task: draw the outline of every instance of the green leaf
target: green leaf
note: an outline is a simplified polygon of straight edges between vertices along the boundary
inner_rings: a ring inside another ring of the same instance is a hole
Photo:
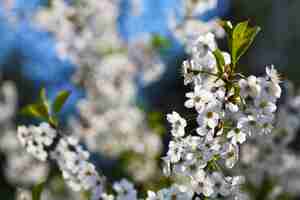
[[[43,109],[47,110],[48,116],[50,115],[50,110],[49,103],[47,97],[45,88],[42,88],[40,92],[40,99],[41,103],[45,108]]]
[[[25,115],[32,117],[42,118],[44,119],[48,119],[49,115],[47,108],[43,105],[45,104],[37,103],[39,104],[30,104],[25,107],[22,110],[21,108],[20,114]]]
[[[26,106],[22,109],[21,108],[20,114],[25,115],[32,117],[42,118],[43,119],[48,120],[50,116],[49,107],[49,105],[46,94],[46,90],[43,88],[40,92],[40,97],[39,102],[34,104],[30,104]]]
[[[58,127],[59,123],[58,117],[57,119],[55,116],[51,116],[50,115],[49,120],[48,122],[54,127]]]
[[[225,60],[222,53],[219,49],[216,49],[213,53],[216,59],[217,63],[218,70],[219,74],[223,74],[224,70],[225,62]]]
[[[41,197],[45,184],[44,182],[41,183],[33,187],[32,192],[32,200],[41,200]]]
[[[62,108],[67,100],[71,93],[70,91],[64,91],[66,90],[62,91],[56,96],[56,97],[52,105],[52,110],[53,108],[54,113],[56,113],[60,112]]]
[[[220,27],[221,25],[226,33],[228,42],[228,45],[230,52],[232,48],[232,37],[233,27],[230,21],[225,21],[221,20],[219,21]]]
[[[222,20],[218,23],[222,26],[226,33],[228,45],[228,47],[231,53],[232,49],[232,39],[233,27],[230,21],[222,21]]]
[[[46,91],[45,88],[42,88],[40,91],[40,97],[41,101],[47,101]]]
[[[248,49],[254,40],[256,36],[260,31],[261,30],[260,27],[249,27],[249,22],[247,21],[237,24],[235,27],[232,34],[232,46],[231,51],[232,61],[235,66],[236,64],[241,57]]]
[[[165,37],[157,34],[154,34],[152,37],[151,42],[151,46],[156,49],[166,49],[170,47],[171,45],[170,41]]]
[[[220,27],[221,25],[225,31],[228,35],[232,35],[232,33],[233,27],[231,22],[230,21],[226,21],[220,20],[219,23]]]

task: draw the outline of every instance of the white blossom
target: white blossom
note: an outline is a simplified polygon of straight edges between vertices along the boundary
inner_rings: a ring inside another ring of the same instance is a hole
[[[171,123],[172,127],[172,128],[171,132],[174,137],[181,137],[185,135],[185,128],[187,124],[185,119],[182,118],[178,113],[174,112],[172,114],[168,114],[167,116],[167,120]]]

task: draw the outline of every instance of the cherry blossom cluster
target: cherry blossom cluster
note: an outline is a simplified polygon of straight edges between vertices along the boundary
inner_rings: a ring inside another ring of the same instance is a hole
[[[83,139],[89,150],[100,153],[113,158],[118,158],[127,152],[131,152],[141,155],[141,161],[134,163],[128,165],[128,171],[134,176],[136,180],[143,181],[150,177],[156,171],[157,167],[152,167],[146,170],[142,167],[144,162],[148,162],[150,166],[155,166],[157,156],[161,150],[161,142],[159,137],[147,126],[145,114],[135,104],[138,87],[136,80],[138,75],[145,84],[157,79],[163,72],[163,65],[157,53],[149,47],[150,37],[146,37],[131,43],[127,43],[120,38],[117,28],[117,18],[119,14],[119,1],[104,0],[100,3],[96,0],[80,1],[70,4],[62,0],[53,0],[50,8],[41,9],[38,13],[36,18],[37,22],[43,29],[53,33],[57,41],[57,48],[60,55],[64,58],[70,58],[79,67],[74,77],[74,81],[83,85],[87,94],[85,99],[81,100],[78,104],[80,116],[80,120],[76,119],[70,121],[70,127],[74,133]]]
[[[0,108],[1,112],[0,121],[0,125],[2,132],[0,136],[0,149],[1,153],[5,156],[5,162],[3,162],[3,173],[7,181],[11,184],[25,185],[36,184],[40,180],[48,175],[49,169],[48,164],[36,160],[23,151],[23,147],[21,147],[16,139],[16,131],[14,125],[14,119],[17,108],[17,92],[15,87],[13,83],[7,81],[3,81],[0,91],[1,97]],[[33,170],[36,173],[32,173]]]
[[[242,162],[253,163],[260,159],[257,152],[266,147],[261,141],[266,140],[274,153],[270,159],[265,159],[260,175],[266,172],[267,166],[275,162],[290,160],[289,152],[282,148],[280,156],[276,155],[276,131],[281,132],[281,129],[273,130],[273,123],[277,108],[276,103],[281,94],[279,75],[273,66],[266,67],[266,77],[246,76],[235,72],[228,52],[219,53],[224,60],[224,69],[220,71],[216,53],[218,49],[213,34],[209,33],[198,37],[195,43],[189,41],[187,50],[191,55],[191,59],[184,61],[182,69],[184,78],[184,84],[191,86],[192,91],[186,93],[185,108],[194,109],[195,113],[191,120],[195,122],[190,124],[190,119],[186,119],[176,112],[167,115],[167,119],[170,123],[172,137],[167,154],[163,159],[165,163],[164,172],[167,176],[172,176],[175,180],[175,184],[156,192],[148,191],[146,200],[181,199],[200,199],[224,197],[230,199],[247,199],[239,190],[244,181],[243,176],[230,176],[225,172],[235,166],[241,153]],[[140,76],[145,85],[154,81],[164,72],[163,65],[158,55],[148,44],[151,38],[147,35],[140,40],[127,43],[120,38],[116,26],[118,14],[118,1],[104,0],[100,3],[96,0],[79,1],[73,5],[61,0],[53,0],[49,8],[41,10],[35,18],[39,25],[53,34],[58,41],[57,50],[62,59],[69,58],[80,67],[74,79],[84,85],[88,96],[78,104],[80,119],[71,120],[70,125],[75,135],[81,137],[90,151],[97,151],[116,158],[126,152],[132,152],[142,155],[139,165],[129,163],[128,167],[136,180],[144,181],[157,171],[156,158],[162,147],[160,138],[152,132],[145,122],[145,115],[136,105],[137,89],[136,77]],[[103,199],[110,200],[138,199],[138,194],[132,183],[124,179],[113,184],[111,194],[104,187],[104,178],[97,173],[95,166],[88,161],[89,153],[82,148],[77,139],[63,136],[47,123],[42,123],[38,126],[18,127],[18,136],[21,143],[32,156],[41,161],[53,160],[57,163],[68,185],[75,191],[91,191],[93,200]],[[220,29],[215,21],[208,23],[190,20],[178,25],[174,17],[170,15],[170,26],[178,38],[194,39],[194,33],[205,33],[213,30],[217,36],[225,32]],[[215,6],[216,0],[200,1],[186,1],[187,19]],[[282,127],[281,120],[287,120],[285,109],[279,109],[277,126]],[[286,121],[286,129],[296,132],[298,125],[289,123],[296,121],[291,115],[294,121]],[[250,175],[241,166],[240,170],[248,179]],[[254,158],[242,152],[253,152]],[[136,9],[135,15],[139,14],[140,10]],[[279,172],[274,169],[274,177]],[[243,144],[249,139],[250,144]],[[191,125],[197,123],[197,128]]]
[[[18,136],[20,143],[21,141],[22,146],[26,147],[27,152],[31,154],[37,159],[42,161],[46,161],[48,157],[47,147],[48,149],[53,144],[54,140],[57,136],[56,132],[53,128],[52,129],[48,123],[42,123],[39,127],[32,125],[27,128],[26,126],[19,126],[18,129]]]
[[[63,178],[73,191],[91,191],[91,200],[97,200],[101,199],[106,200],[138,200],[137,192],[132,183],[124,179],[113,184],[113,189],[114,193],[110,194],[105,193],[104,189],[104,177],[99,175],[94,165],[88,161],[89,157],[89,153],[82,148],[77,139],[71,136],[65,137],[59,134],[58,131],[53,128],[47,123],[44,122],[37,126],[32,125],[27,127],[23,126],[18,126],[18,138],[21,143],[32,156],[41,161],[52,160],[56,162],[62,172]],[[17,197],[20,199],[31,199],[31,197],[24,191]],[[153,199],[154,192],[149,192],[150,197],[147,199]]]
[[[45,161],[46,159],[53,160],[57,163],[62,173],[63,177],[72,190],[77,191],[91,191],[91,199],[96,200],[102,199],[105,200],[138,200],[138,194],[132,183],[125,179],[114,183],[112,186],[113,193],[106,193],[104,189],[104,177],[98,175],[94,165],[87,161],[89,157],[89,153],[81,148],[78,142],[78,140],[73,137],[63,137],[54,129],[48,124],[44,122],[37,126],[19,126],[18,131],[18,136],[21,143],[31,155],[40,160]],[[174,186],[160,190],[156,193],[152,191],[148,191],[146,200],[153,200],[157,199],[161,200],[168,199],[172,197],[177,197],[180,199],[192,199],[193,195],[193,191],[189,190],[183,186],[174,185]],[[30,200],[31,198],[27,191],[21,191],[17,200],[22,199]],[[48,199],[50,195],[46,195],[45,198]]]
[[[122,181],[116,182],[114,183],[112,187],[113,191],[116,194],[111,194],[103,193],[101,197],[102,197],[103,200],[136,200],[138,199],[137,194],[137,192],[132,183],[125,179],[120,180]]]
[[[117,29],[117,19],[119,16],[119,7],[120,1],[105,0],[100,3],[96,0],[78,1],[75,3],[68,3],[63,0],[53,0],[51,4],[50,8],[44,8],[39,11],[35,17],[35,21],[38,26],[54,34],[57,42],[57,51],[61,58],[66,59],[71,59],[75,64],[80,65],[79,74],[84,73],[91,68],[98,68],[99,62],[102,58],[108,54],[115,53],[120,53],[124,54],[134,61],[139,62],[132,66],[132,73],[139,73],[144,78],[147,83],[157,79],[161,75],[164,70],[164,66],[156,53],[149,48],[149,43],[151,39],[148,35],[142,36],[135,41],[128,43],[121,38]],[[138,61],[147,57],[151,59],[145,59],[142,64]],[[137,58],[141,56],[143,58]],[[148,60],[150,62],[144,62]]]
[[[217,47],[213,34],[209,33],[200,36],[190,48],[191,58],[183,63],[184,84],[191,86],[193,91],[186,94],[187,99],[184,106],[197,112],[192,119],[198,125],[188,133],[189,121],[183,118],[176,112],[167,115],[167,119],[170,123],[172,139],[169,144],[167,155],[163,159],[165,165],[163,170],[165,175],[172,176],[175,182],[172,186],[156,191],[148,191],[146,200],[183,199],[199,199],[224,197],[226,199],[247,199],[247,195],[241,192],[240,188],[245,180],[243,176],[229,176],[224,171],[233,168],[239,159],[240,147],[248,138],[254,138],[266,136],[272,131],[276,108],[276,101],[281,95],[280,81],[277,72],[273,66],[266,68],[266,77],[260,77],[250,76],[246,78],[242,75],[231,71],[232,67],[229,54],[225,52],[219,53],[224,59],[225,70],[221,74],[216,55]],[[89,153],[82,148],[78,140],[71,136],[65,137],[47,123],[42,123],[38,126],[19,126],[18,131],[18,136],[21,143],[31,155],[42,161],[49,159],[56,161],[63,174],[63,178],[74,191],[91,191],[93,200],[103,199],[108,200],[121,200],[138,199],[138,193],[131,182],[124,179],[112,185],[112,192],[107,192],[104,183],[104,178],[97,173],[95,166],[88,161]],[[98,126],[109,131],[112,126],[122,126],[121,130],[130,130],[129,122],[117,124],[114,120],[118,117],[112,117],[110,124],[106,125],[102,118],[92,118]],[[88,105],[86,112],[93,112]],[[130,118],[130,112],[126,111],[127,118]]]
[[[291,146],[291,144],[295,139],[300,127],[299,118],[300,117],[299,106],[300,100],[299,95],[295,95],[291,83],[288,83],[286,89],[288,93],[280,106],[276,115],[276,122],[271,134],[262,135],[260,138],[254,137],[249,137],[249,141],[241,149],[241,163],[236,170],[244,174],[248,182],[257,188],[265,187],[263,182],[270,181],[273,183],[273,187],[267,195],[269,199],[278,199],[282,194],[287,193],[291,195],[297,195],[299,190],[299,185],[300,175],[299,171],[300,159]]]
[[[18,126],[18,138],[22,145],[26,148],[27,152],[39,160],[44,161],[48,159],[54,160],[58,165],[66,182],[74,191],[78,191],[82,190],[86,191],[90,191],[93,199],[99,199],[102,194],[104,179],[98,173],[94,165],[88,161],[89,156],[89,152],[86,151],[79,145],[78,140],[72,137],[63,137],[54,129],[47,123],[43,122],[38,126],[34,126],[32,125],[28,127],[24,126]]]
[[[40,180],[44,179],[48,176],[49,170],[49,166],[47,163],[41,162],[35,159],[30,155],[25,152],[23,148],[16,139],[16,132],[11,126],[11,129],[5,130],[1,138],[0,146],[0,150],[4,153],[6,160],[4,167],[4,173],[8,182],[14,185],[20,185],[25,186],[37,184]]]
[[[260,77],[250,76],[247,78],[240,74],[233,74],[229,67],[220,75],[218,70],[217,61],[214,53],[217,48],[213,35],[211,33],[199,37],[195,44],[191,48],[192,58],[183,63],[183,72],[185,84],[190,84],[192,87],[192,92],[185,93],[188,99],[185,103],[185,107],[196,110],[196,116],[197,127],[189,133],[185,131],[188,125],[187,121],[177,113],[168,114],[167,118],[170,123],[172,128],[171,133],[173,138],[169,145],[169,149],[164,160],[166,164],[165,171],[166,175],[174,175],[185,179],[184,182],[191,187],[196,194],[208,197],[238,195],[237,185],[241,184],[243,178],[239,177],[230,177],[214,172],[219,171],[223,168],[222,163],[228,168],[232,168],[238,160],[239,152],[239,146],[244,143],[249,136],[257,136],[271,133],[277,99],[281,96],[281,89],[279,85],[279,78],[277,73],[273,66],[266,68],[266,77]],[[220,53],[224,57],[225,67],[230,65],[230,55],[225,52]]]
[[[56,180],[54,179],[50,179],[46,181],[50,184],[48,185],[43,190],[43,191],[41,195],[41,199],[46,200],[54,200],[52,199],[59,200],[69,200],[67,199],[74,200],[82,200],[82,195],[77,195],[79,194],[71,190],[72,189],[68,187],[64,188],[66,187],[63,185],[64,187],[56,187],[59,185],[58,178]],[[28,188],[23,186],[21,188],[19,184],[15,195],[15,199],[18,200],[31,200],[33,199],[32,195],[32,191]]]
[[[214,33],[218,37],[223,37],[225,33],[223,29],[219,26],[218,22],[219,18],[214,18],[209,21],[203,21],[199,20],[199,16],[206,12],[216,8],[218,3],[218,0],[186,0],[182,1],[183,5],[181,14],[183,19],[178,21],[176,12],[170,12],[169,17],[169,27],[171,31],[175,34],[175,37],[185,44],[188,44],[196,39],[200,34],[204,34],[210,32]]]
[[[129,151],[142,156],[133,163],[129,163],[128,168],[129,173],[138,181],[144,181],[151,177],[157,169],[156,160],[161,151],[162,147],[160,139],[147,125],[145,113],[136,105],[137,96],[140,85],[145,86],[158,79],[166,69],[157,51],[151,46],[152,34],[144,34],[133,40],[125,41],[121,38],[117,29],[117,19],[119,15],[119,1],[104,0],[100,3],[96,0],[77,1],[76,3],[68,3],[63,0],[53,0],[49,8],[43,8],[36,14],[35,21],[39,27],[53,34],[57,42],[57,51],[61,58],[69,58],[79,67],[74,77],[74,81],[83,85],[87,94],[85,99],[81,100],[78,104],[80,120],[75,119],[70,121],[70,126],[73,132],[84,140],[89,150],[117,158]],[[141,5],[136,1],[132,1],[136,16],[141,12]],[[202,6],[209,5],[205,8],[210,9],[214,4],[204,1],[200,1]],[[145,161],[150,167],[144,168]],[[210,30],[203,27],[204,32]],[[184,27],[176,29],[181,31]]]
[[[114,183],[112,187],[113,193],[109,194],[105,192],[104,183],[104,177],[98,175],[94,165],[89,162],[88,163],[89,153],[81,148],[78,142],[78,140],[73,137],[63,137],[58,134],[56,130],[52,128],[46,123],[42,123],[38,126],[28,126],[30,127],[20,126],[18,129],[18,136],[21,143],[32,156],[43,161],[46,159],[54,160],[58,165],[67,184],[75,191],[91,191],[92,196],[91,199],[98,200],[98,199],[109,200],[138,200],[138,194],[132,183],[125,179]],[[148,191],[146,200],[162,200],[174,198],[187,200],[198,199],[202,198],[195,196],[194,190],[182,185],[175,184],[169,188],[164,188],[156,192]],[[231,184],[231,188],[230,192],[228,186],[224,185],[223,175],[218,172],[214,172],[211,177],[224,193],[232,192],[233,188],[238,189],[241,179],[240,177],[231,178],[226,176],[226,184]],[[26,192],[20,194],[19,198],[25,198]],[[199,171],[198,175],[201,176]]]

